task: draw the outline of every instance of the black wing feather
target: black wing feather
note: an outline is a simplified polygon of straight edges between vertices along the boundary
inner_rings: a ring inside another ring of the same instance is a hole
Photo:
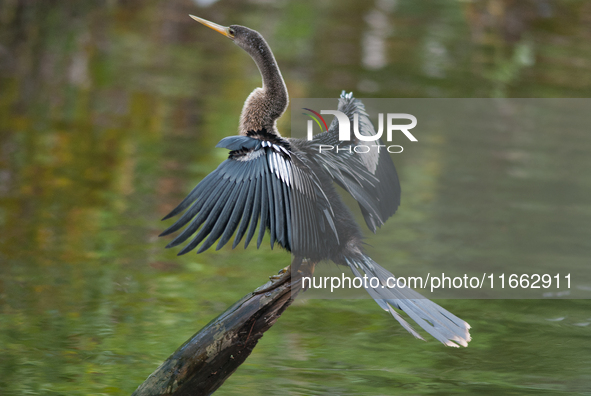
[[[269,218],[269,209],[270,203],[268,199],[269,195],[267,191],[267,174],[263,174],[260,181],[261,185],[261,204],[260,227],[257,242],[257,249],[260,248],[265,231],[266,227],[270,227]]]
[[[248,191],[250,190],[249,186],[246,182],[242,182],[238,189],[240,193],[235,202],[235,204],[232,209],[232,213],[230,217],[227,222],[227,227],[223,231],[223,233],[215,249],[218,250],[228,242],[234,232],[237,228],[243,215],[244,208],[248,200]]]
[[[220,193],[220,187],[227,187],[220,181],[212,191],[209,196],[204,197],[204,199],[196,202],[193,205],[178,221],[160,235],[166,235],[179,229],[190,221],[192,221],[187,228],[172,241],[167,246],[167,248],[173,247],[183,242],[199,228],[206,219],[205,214],[210,212],[217,201],[218,194]]]
[[[240,224],[232,245],[232,249],[236,247],[242,238],[247,229],[249,223],[253,214],[253,206],[256,194],[257,183],[253,182],[253,180],[251,177],[248,189],[244,188],[245,192],[247,190],[244,206],[241,215],[241,219]],[[219,250],[226,242],[222,243],[221,244],[221,240],[217,248]]]
[[[237,200],[243,183],[241,181],[232,191],[230,195],[223,205],[223,207],[209,235],[203,244],[199,247],[198,253],[202,252],[211,246],[222,234],[227,229],[236,228],[230,221],[230,218],[234,209],[237,204]]]
[[[306,160],[297,159],[288,142],[278,138],[272,141],[243,136],[224,138],[217,146],[232,149],[228,159],[202,181],[166,218],[186,210],[178,221],[160,235],[167,235],[187,226],[167,247],[179,245],[194,235],[192,239],[178,254],[184,254],[200,245],[198,253],[208,249],[218,240],[216,250],[225,245],[235,232],[233,247],[239,244],[246,232],[245,247],[250,243],[258,226],[257,248],[261,245],[266,229],[270,234],[271,248],[276,243],[296,254],[306,251],[321,251],[327,240],[338,240],[332,207],[325,196],[318,178],[306,164]],[[328,233],[319,238],[320,233]]]
[[[261,218],[261,227],[267,227],[263,223],[264,219],[262,219],[261,212],[262,206],[263,208],[264,199],[262,199],[264,191],[264,184],[261,179],[264,177],[262,174],[256,179],[256,193],[254,201],[254,205],[251,219],[251,223],[245,243],[244,248],[248,247],[248,246],[254,235],[260,216]],[[260,246],[260,241],[257,247]]]

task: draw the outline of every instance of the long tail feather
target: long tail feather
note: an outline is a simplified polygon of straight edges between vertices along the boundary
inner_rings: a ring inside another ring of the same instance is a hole
[[[395,278],[391,273],[376,263],[366,255],[359,259],[348,259],[347,262],[356,277],[362,278],[361,270],[369,278],[374,277],[380,280],[378,288],[366,287],[367,291],[383,310],[391,313],[400,324],[416,338],[422,338],[392,307],[402,310],[414,321],[432,336],[447,346],[457,347],[461,345],[466,347],[471,338],[469,333],[470,325],[440,306],[425,298],[410,288],[388,287],[388,278]]]

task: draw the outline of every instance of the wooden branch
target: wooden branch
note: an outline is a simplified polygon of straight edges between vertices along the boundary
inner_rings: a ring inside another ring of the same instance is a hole
[[[311,276],[314,267],[303,264],[294,279],[288,266],[280,277],[273,279],[244,297],[207,325],[182,345],[141,384],[132,396],[181,395],[209,395],[219,388],[228,377],[244,362],[265,332],[271,327],[300,291],[302,276]]]

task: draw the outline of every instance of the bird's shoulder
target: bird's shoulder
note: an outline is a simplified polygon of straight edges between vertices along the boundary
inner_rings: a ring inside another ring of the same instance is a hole
[[[229,149],[229,159],[240,161],[247,161],[256,159],[269,154],[268,152],[273,152],[289,160],[291,156],[291,146],[289,141],[278,135],[271,133],[264,130],[250,131],[243,135],[230,136],[222,139],[215,147]]]

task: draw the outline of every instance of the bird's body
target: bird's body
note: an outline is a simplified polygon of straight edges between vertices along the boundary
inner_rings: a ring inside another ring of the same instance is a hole
[[[276,243],[293,254],[295,267],[305,260],[315,263],[327,260],[350,267],[356,276],[377,277],[381,287],[366,289],[381,307],[392,314],[410,333],[421,338],[391,306],[401,309],[427,331],[446,345],[457,346],[454,342],[466,346],[469,339],[468,324],[409,288],[388,288],[385,283],[392,274],[374,262],[363,251],[361,229],[335,189],[335,183],[343,188],[357,200],[368,227],[375,232],[397,209],[400,203],[400,188],[396,171],[389,155],[382,149],[360,155],[348,149],[319,153],[318,145],[329,144],[344,147],[356,142],[339,142],[336,119],[328,129],[310,141],[282,137],[275,124],[288,106],[288,92],[274,57],[267,43],[257,31],[241,26],[224,27],[193,16],[198,21],[230,38],[249,53],[259,68],[264,87],[255,89],[247,99],[240,118],[239,135],[225,138],[216,146],[230,150],[229,158],[203,180],[166,218],[176,215],[188,208],[178,221],[161,235],[166,235],[188,225],[167,247],[176,246],[197,233],[179,254],[184,254],[200,245],[198,254],[217,242],[217,249],[223,247],[234,234],[233,248],[244,238],[246,247],[257,233],[257,248],[261,244],[265,231],[269,231],[272,246]],[[346,114],[352,120],[354,112],[359,114],[360,127],[365,135],[375,134],[362,102],[343,92],[339,100],[338,110]]]

